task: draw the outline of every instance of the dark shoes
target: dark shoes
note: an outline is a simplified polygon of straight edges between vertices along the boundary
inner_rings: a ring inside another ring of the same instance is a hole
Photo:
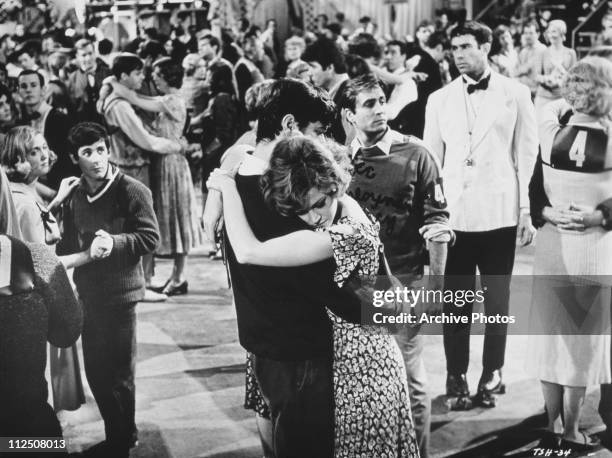
[[[491,372],[483,373],[479,382],[477,394],[474,399],[474,403],[479,406],[484,407],[491,408],[496,406],[496,394],[505,394],[505,386],[502,381],[502,375],[500,370],[495,370]]]
[[[178,285],[175,285],[170,282],[168,282],[162,292],[168,296],[172,296],[181,295],[187,294],[188,290],[188,282],[185,280]]]
[[[487,373],[483,373],[480,380],[477,393],[473,400],[470,397],[466,374],[448,374],[446,382],[446,396],[457,399],[451,405],[451,410],[467,410],[471,409],[473,405],[491,408],[496,406],[496,394],[505,394],[505,386],[502,381],[502,377],[500,369]]]
[[[446,395],[451,398],[455,398],[451,403],[451,410],[468,410],[472,408],[472,401],[469,396],[469,389],[467,381],[466,374],[447,374],[446,387]]]
[[[467,381],[466,374],[459,374],[455,375],[451,374],[447,374],[446,387],[446,395],[451,397],[469,396],[469,390]]]
[[[157,293],[163,294],[167,296],[171,296],[182,295],[187,294],[188,290],[188,282],[185,280],[178,285],[174,285],[172,282],[172,279],[168,279],[163,286],[155,287],[149,287],[148,289]]]

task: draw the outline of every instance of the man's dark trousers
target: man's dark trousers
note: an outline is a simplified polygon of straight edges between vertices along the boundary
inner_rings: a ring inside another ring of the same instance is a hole
[[[98,304],[94,306],[86,303],[82,339],[86,376],[104,422],[107,444],[117,456],[128,456],[130,448],[137,439],[137,431],[135,423],[135,386],[134,382],[136,347],[136,317],[135,310],[136,302],[125,304]]]
[[[481,276],[481,281],[484,292],[484,311],[486,315],[507,315],[509,310],[510,281],[514,263],[516,242],[517,226],[479,232],[464,232],[456,231],[456,243],[449,248],[445,274],[445,289],[453,291],[473,291],[475,287],[475,276],[477,266]],[[467,324],[444,324],[443,328],[446,359],[448,373],[453,375],[464,374],[468,371],[470,339],[470,319]],[[506,343],[507,324],[486,324],[482,361],[484,373],[503,368]],[[450,303],[444,305],[444,313],[471,316],[473,303],[466,303],[460,307]]]
[[[276,458],[334,458],[334,404],[332,358],[328,357],[301,361],[276,361],[254,355],[254,371],[262,394],[270,409],[273,426],[273,445]]]

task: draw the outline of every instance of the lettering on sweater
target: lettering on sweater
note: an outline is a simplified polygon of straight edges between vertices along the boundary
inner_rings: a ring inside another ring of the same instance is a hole
[[[360,186],[356,186],[348,192],[353,198],[372,211],[377,210],[382,207],[391,207],[397,210],[405,211],[406,206],[403,200],[395,197],[377,193],[372,191],[364,191]]]
[[[354,166],[354,170],[355,174],[364,176],[369,179],[373,179],[376,178],[376,175],[374,167],[364,162],[356,162]]]

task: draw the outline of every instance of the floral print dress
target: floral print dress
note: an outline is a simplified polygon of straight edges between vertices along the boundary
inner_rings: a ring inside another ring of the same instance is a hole
[[[403,357],[395,340],[386,328],[348,323],[328,310],[333,326],[334,356],[333,366],[335,409],[335,457],[417,458],[419,454],[411,413],[407,379]],[[327,230],[331,237],[334,256],[337,266],[333,280],[341,287],[354,271],[360,276],[372,276],[378,273],[380,245],[379,223],[364,224],[349,217],[342,217]],[[255,410],[262,416],[269,417],[266,404],[258,391],[257,383],[252,370],[252,363],[250,357],[247,363],[247,395],[245,407]]]

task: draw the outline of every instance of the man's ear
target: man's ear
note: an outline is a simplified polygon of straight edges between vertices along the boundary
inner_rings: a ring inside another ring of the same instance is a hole
[[[348,122],[353,125],[355,124],[355,113],[351,110],[347,108],[343,108],[342,111],[342,113]]]
[[[69,156],[73,164],[78,164],[78,158],[77,156],[73,154],[69,154]]]
[[[281,123],[283,133],[289,133],[294,132],[299,130],[299,127],[297,123],[293,114],[287,114],[282,118]]]
[[[481,48],[486,54],[488,56],[491,50],[491,43],[485,43],[481,45]]]

